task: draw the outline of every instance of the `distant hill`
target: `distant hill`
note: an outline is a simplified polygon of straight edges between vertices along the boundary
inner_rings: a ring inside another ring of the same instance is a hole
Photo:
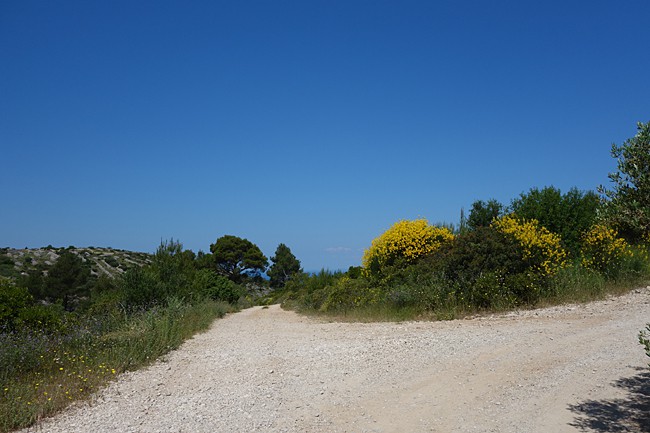
[[[40,271],[45,273],[49,267],[53,265],[63,251],[69,251],[77,255],[90,267],[91,275],[97,277],[104,275],[115,277],[134,267],[150,264],[152,255],[148,253],[126,251],[117,249],[96,247],[78,248],[74,247],[60,248],[49,246],[44,248],[24,249],[0,248],[0,275],[7,277],[17,277]]]

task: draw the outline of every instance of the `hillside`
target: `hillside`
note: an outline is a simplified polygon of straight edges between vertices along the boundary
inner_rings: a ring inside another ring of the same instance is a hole
[[[16,277],[39,271],[46,272],[48,268],[54,264],[63,251],[69,251],[79,256],[89,267],[92,276],[98,277],[102,275],[115,276],[121,274],[130,268],[147,264],[151,262],[151,253],[134,252],[110,248],[93,247],[81,248],[72,247],[60,248],[49,246],[44,248],[24,249],[0,248],[0,275],[7,277]]]

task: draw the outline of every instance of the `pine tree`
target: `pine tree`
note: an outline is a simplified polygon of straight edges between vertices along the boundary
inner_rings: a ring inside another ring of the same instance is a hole
[[[275,254],[271,259],[273,263],[267,273],[270,278],[270,286],[275,289],[282,288],[291,277],[302,272],[300,262],[293,254],[289,248],[285,244],[281,243],[277,248]]]

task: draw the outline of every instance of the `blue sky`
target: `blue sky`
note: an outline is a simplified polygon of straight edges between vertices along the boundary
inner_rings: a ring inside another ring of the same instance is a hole
[[[355,266],[372,240],[399,219],[427,218],[431,222],[458,222],[460,211],[478,199],[495,198],[505,203],[533,187],[596,189],[616,167],[609,148],[636,134],[636,121],[650,121],[650,29],[650,2],[645,0],[613,1],[270,1],[50,1],[10,0],[0,2],[0,181],[4,198],[0,214],[0,247],[104,246],[153,252],[162,239],[178,239],[189,249],[208,251],[211,243],[226,233],[250,239],[269,257],[281,241],[289,246],[307,270]]]

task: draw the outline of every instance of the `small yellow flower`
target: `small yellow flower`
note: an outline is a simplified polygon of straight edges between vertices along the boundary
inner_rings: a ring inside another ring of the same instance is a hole
[[[524,259],[529,261],[534,270],[545,275],[553,275],[560,269],[567,265],[567,253],[561,246],[561,239],[559,235],[551,232],[539,224],[538,220],[521,220],[511,215],[507,215],[496,220],[492,223],[492,227],[496,228],[500,232],[514,237],[524,250]]]

